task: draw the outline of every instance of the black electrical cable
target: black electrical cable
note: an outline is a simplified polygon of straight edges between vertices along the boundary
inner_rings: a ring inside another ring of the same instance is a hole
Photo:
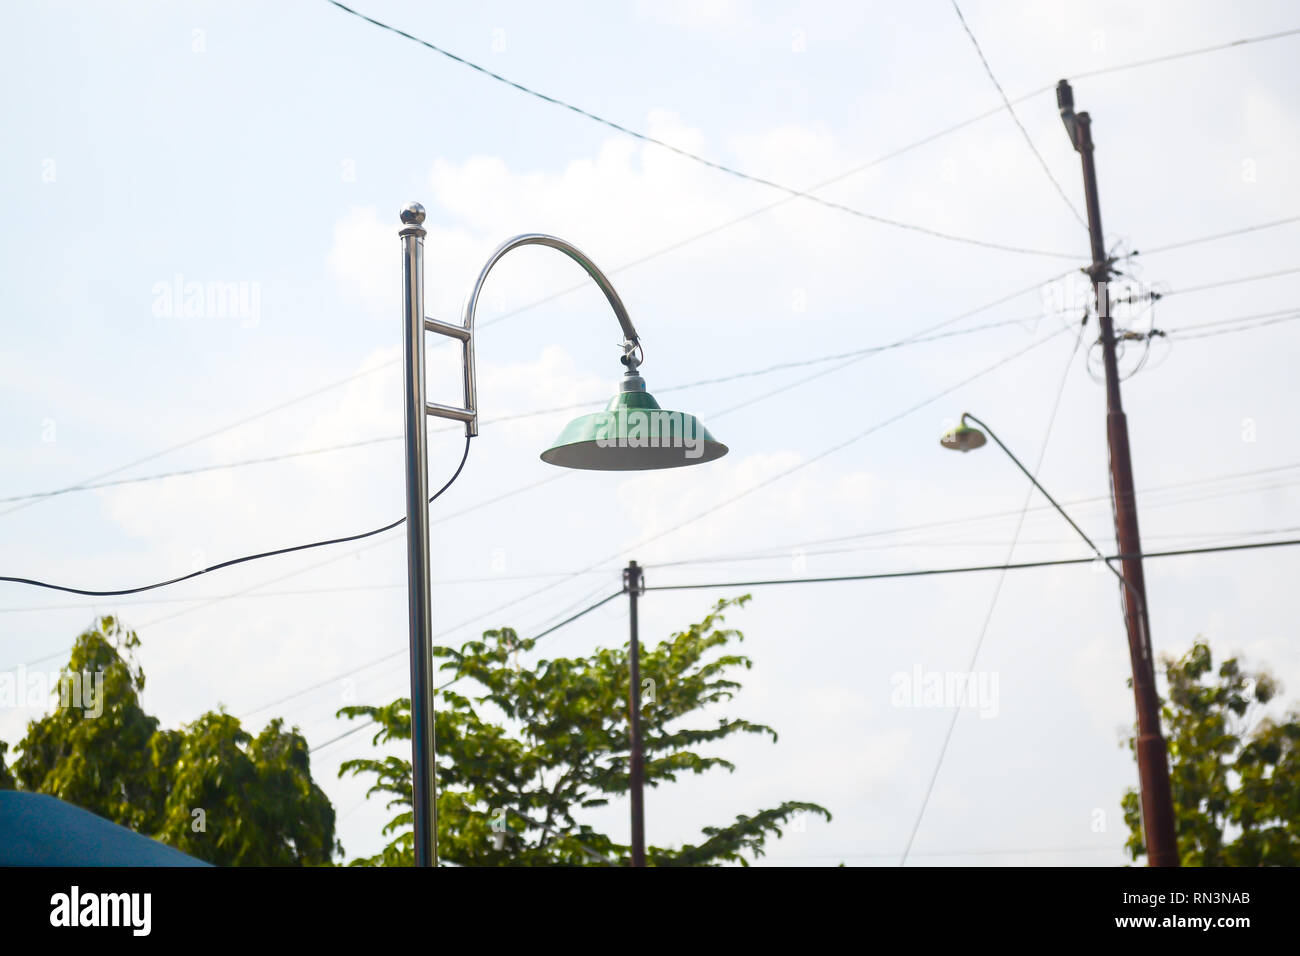
[[[406,521],[404,516],[386,525],[365,532],[258,553],[228,560],[185,575],[152,584],[131,588],[111,590],[94,590],[74,588],[16,576],[0,576],[0,582],[18,583],[63,592],[96,597],[129,595],[155,589],[189,580],[211,572],[242,563],[285,554],[363,539],[394,529]],[[463,454],[459,464],[450,479],[428,499],[431,503],[450,487],[459,476],[468,458],[470,440],[467,436]]]
[[[649,586],[645,590],[652,591],[719,589],[795,584],[832,583],[917,577],[992,571],[1029,569],[1046,567],[1091,564],[1099,560],[1095,557],[987,565],[874,573],[857,575],[741,581]],[[1300,545],[1300,539],[1288,539],[1283,541],[1259,542],[1135,554],[1113,554],[1100,559],[1109,562],[1133,558],[1150,559],[1259,549]]]
[[[604,605],[626,592],[621,590],[611,594],[597,602],[542,631],[534,636],[531,640],[535,642],[543,638]]]

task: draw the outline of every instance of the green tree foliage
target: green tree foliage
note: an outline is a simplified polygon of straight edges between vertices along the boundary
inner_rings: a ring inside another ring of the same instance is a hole
[[[1261,709],[1278,694],[1277,682],[1264,672],[1246,673],[1235,658],[1226,659],[1215,671],[1209,646],[1201,639],[1181,658],[1164,660],[1169,693],[1161,708],[1162,724],[1170,752],[1171,776],[1180,859],[1184,866],[1300,866],[1300,715],[1292,711],[1282,720],[1261,716]],[[1140,830],[1140,806],[1137,792],[1129,789],[1121,802],[1130,833],[1126,846],[1135,861],[1146,853]],[[1136,737],[1129,738],[1129,748],[1136,753]]]
[[[625,862],[629,849],[576,819],[583,809],[601,806],[629,789],[628,649],[598,649],[591,657],[543,659],[530,668],[518,667],[517,656],[535,645],[502,628],[458,649],[436,647],[443,671],[461,687],[441,691],[436,716],[439,856],[446,863],[477,866],[584,865]],[[724,611],[749,599],[721,600],[702,621],[641,653],[641,676],[654,682],[654,700],[644,700],[644,774],[647,787],[673,782],[683,773],[700,774],[715,768],[735,769],[729,761],[693,749],[740,734],[778,735],[769,727],[736,718],[722,718],[713,726],[689,728],[684,720],[701,708],[730,700],[741,684],[725,675],[752,664],[746,656],[717,652],[744,635],[722,627]],[[648,864],[658,866],[748,864],[747,854],[762,855],[765,841],[800,813],[831,815],[817,804],[790,801],[721,826],[704,828],[700,843],[675,849],[647,847]],[[400,808],[383,832],[394,839],[377,856],[353,861],[354,865],[410,865],[413,861],[410,760],[398,756],[347,760],[339,773],[375,775],[370,792],[388,795],[390,808]],[[404,697],[384,706],[346,706],[339,713],[349,718],[369,717],[377,726],[374,744],[410,740],[410,701]],[[472,696],[464,684],[469,680],[478,686]],[[492,822],[503,830],[498,846]]]
[[[8,750],[8,744],[0,740],[0,790],[12,790],[16,788],[16,781],[10,769],[6,766],[5,759],[5,755]]]
[[[138,699],[146,684],[142,670],[133,664],[133,653],[139,645],[138,637],[109,616],[77,638],[68,664],[61,672],[61,680],[75,673],[80,682],[85,675],[103,674],[103,712],[94,717],[75,701],[68,707],[61,698],[53,714],[30,722],[13,769],[21,789],[50,794],[142,833],[156,831],[166,787],[151,758],[151,740],[158,731],[158,721],[144,712]]]
[[[18,788],[50,794],[218,865],[324,865],[343,850],[334,843],[334,810],[311,776],[306,740],[295,730],[285,731],[280,720],[272,720],[256,738],[242,729],[238,719],[223,712],[208,712],[180,730],[166,730],[140,706],[146,676],[133,658],[140,639],[110,616],[79,636],[62,676],[103,674],[101,713],[61,698],[52,714],[30,722],[12,769]],[[0,787],[7,777],[2,758],[7,747],[0,743]]]

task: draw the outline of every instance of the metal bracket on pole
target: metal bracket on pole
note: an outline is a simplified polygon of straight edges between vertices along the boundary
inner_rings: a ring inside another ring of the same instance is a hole
[[[426,403],[426,413],[433,416],[458,421],[465,423],[467,437],[474,437],[477,433],[477,412],[473,405],[475,389],[472,379],[474,366],[472,339],[472,327],[464,325],[455,325],[425,316],[423,321],[424,329],[458,340],[462,343],[463,370],[465,386],[465,407],[449,406],[431,402]]]
[[[632,593],[634,588],[637,596],[644,596],[646,587],[643,569],[634,562],[623,570],[623,593]],[[631,580],[635,575],[635,581]]]

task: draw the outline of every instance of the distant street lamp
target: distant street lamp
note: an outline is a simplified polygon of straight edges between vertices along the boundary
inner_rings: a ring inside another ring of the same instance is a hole
[[[410,630],[412,767],[415,865],[437,866],[435,748],[430,605],[430,553],[428,523],[427,415],[463,422],[467,440],[478,434],[474,339],[474,320],[480,293],[492,268],[506,253],[525,245],[545,245],[564,253],[584,269],[605,295],[624,333],[621,361],[626,369],[619,391],[604,411],[578,417],[541,456],[543,461],[567,468],[609,471],[651,470],[699,464],[722,457],[728,452],[693,415],[660,409],[638,372],[643,356],[640,340],[624,306],[607,277],[576,247],[556,237],[529,233],[507,240],[489,256],[465,301],[460,326],[427,317],[424,312],[423,248],[425,209],[415,202],[402,209],[404,382],[408,589]],[[426,401],[423,333],[427,330],[456,339],[462,343],[464,404],[460,408]],[[640,741],[634,727],[633,752],[640,752]],[[638,691],[633,680],[630,695]]]
[[[1136,613],[1139,643],[1147,653],[1131,655],[1132,674],[1141,743],[1155,752],[1165,753],[1165,745],[1160,726],[1158,699],[1155,692],[1155,673],[1150,654],[1147,608],[1143,592],[1110,563],[1092,540],[1073,520],[1032,474],[983,421],[968,413],[963,413],[958,426],[945,434],[940,441],[943,447],[965,453],[986,445],[985,431],[1081,537],[1118,580],[1133,600]],[[1138,760],[1143,830],[1148,843],[1148,858],[1156,865],[1156,849],[1151,846],[1154,835],[1163,833],[1172,835],[1175,831],[1174,814],[1167,762]],[[1173,865],[1177,865],[1176,842],[1172,848]],[[968,420],[984,429],[967,426]]]

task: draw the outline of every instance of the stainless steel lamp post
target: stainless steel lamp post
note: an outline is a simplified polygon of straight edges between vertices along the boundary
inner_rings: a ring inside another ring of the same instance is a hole
[[[432,674],[430,612],[430,552],[427,513],[428,482],[423,331],[423,267],[424,209],[413,203],[402,211],[403,280],[404,420],[405,442],[408,587],[411,692],[412,786],[415,866],[437,866],[436,829],[435,731]]]
[[[602,290],[624,333],[621,361],[626,370],[619,391],[604,411],[579,417],[564,429],[558,440],[540,456],[550,464],[584,470],[624,471],[660,469],[699,464],[722,457],[727,451],[692,414],[663,410],[647,391],[640,373],[640,340],[623,303],[607,277],[580,250],[564,240],[544,234],[523,234],[504,242],[486,261],[466,298],[459,326],[428,317],[424,313],[423,248],[425,211],[419,203],[410,203],[401,211],[404,285],[403,325],[408,591],[410,638],[414,845],[416,866],[437,866],[436,819],[435,739],[429,578],[430,558],[428,522],[427,415],[463,422],[467,440],[478,434],[474,336],[474,319],[481,291],[491,270],[506,253],[525,245],[542,245],[561,251],[580,266]],[[459,408],[425,401],[424,331],[430,331],[459,340],[462,347],[464,404]]]

